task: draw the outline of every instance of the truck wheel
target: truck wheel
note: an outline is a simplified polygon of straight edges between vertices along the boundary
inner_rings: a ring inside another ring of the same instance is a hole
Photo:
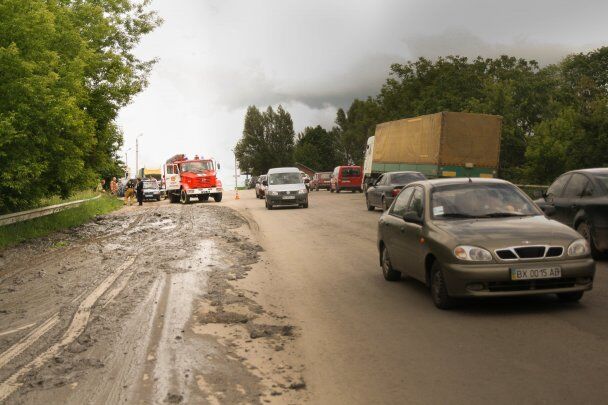
[[[190,202],[190,197],[184,189],[182,189],[180,195],[180,202],[183,204],[189,204]]]
[[[218,193],[214,194],[213,199],[214,197],[215,202],[221,202],[222,198],[222,193]]]

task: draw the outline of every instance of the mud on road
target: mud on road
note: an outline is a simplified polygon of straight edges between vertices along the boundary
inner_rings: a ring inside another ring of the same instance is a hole
[[[299,333],[282,314],[267,310],[256,302],[257,292],[238,287],[261,256],[261,248],[248,237],[247,222],[230,208],[212,203],[181,205],[159,203],[124,209],[82,226],[0,252],[0,402],[13,403],[296,403],[306,401],[306,384],[302,378],[303,366],[294,361],[293,341]]]

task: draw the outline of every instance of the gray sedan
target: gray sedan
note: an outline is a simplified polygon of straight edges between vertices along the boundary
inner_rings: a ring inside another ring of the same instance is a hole
[[[577,232],[563,224],[545,217],[536,205],[518,188],[506,181],[485,179],[437,179],[412,183],[403,189],[390,208],[380,217],[378,225],[378,245],[380,261],[384,277],[387,281],[398,281],[403,273],[425,283],[430,287],[432,299],[438,308],[445,309],[452,306],[457,297],[484,297],[556,294],[561,301],[579,301],[584,292],[592,289],[595,267],[587,241]]]
[[[381,175],[366,189],[366,206],[369,211],[373,211],[376,207],[380,207],[384,211],[390,206],[393,200],[399,193],[403,187],[414,181],[422,180],[426,179],[422,173],[414,171],[403,171],[399,172],[388,172]]]

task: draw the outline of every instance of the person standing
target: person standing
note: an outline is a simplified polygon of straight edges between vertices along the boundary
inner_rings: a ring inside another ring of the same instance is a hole
[[[110,190],[112,195],[115,196],[117,195],[118,189],[118,184],[116,178],[117,177],[113,177],[110,184]]]
[[[125,187],[125,189],[124,204],[127,205],[127,201],[129,206],[131,206],[133,201],[133,198],[135,194],[135,186],[134,181],[130,179],[127,183]]]
[[[137,179],[136,194],[139,207],[140,206],[142,206],[144,197],[143,185],[143,181],[139,176]]]
[[[96,191],[99,192],[105,192],[105,179],[101,179],[96,188]]]

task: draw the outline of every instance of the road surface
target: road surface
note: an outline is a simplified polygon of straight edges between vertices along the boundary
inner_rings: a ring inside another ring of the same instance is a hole
[[[0,252],[0,403],[70,403],[289,403],[352,404],[387,403],[603,403],[608,393],[604,380],[608,372],[608,265],[600,262],[594,289],[578,304],[563,305],[552,297],[471,302],[449,312],[435,309],[424,286],[412,280],[390,283],[383,281],[375,247],[377,212],[367,212],[362,194],[312,192],[309,209],[265,209],[263,201],[255,199],[253,191],[245,191],[237,201],[228,194],[222,203],[207,202],[185,206],[163,202],[127,208],[81,227]]]

